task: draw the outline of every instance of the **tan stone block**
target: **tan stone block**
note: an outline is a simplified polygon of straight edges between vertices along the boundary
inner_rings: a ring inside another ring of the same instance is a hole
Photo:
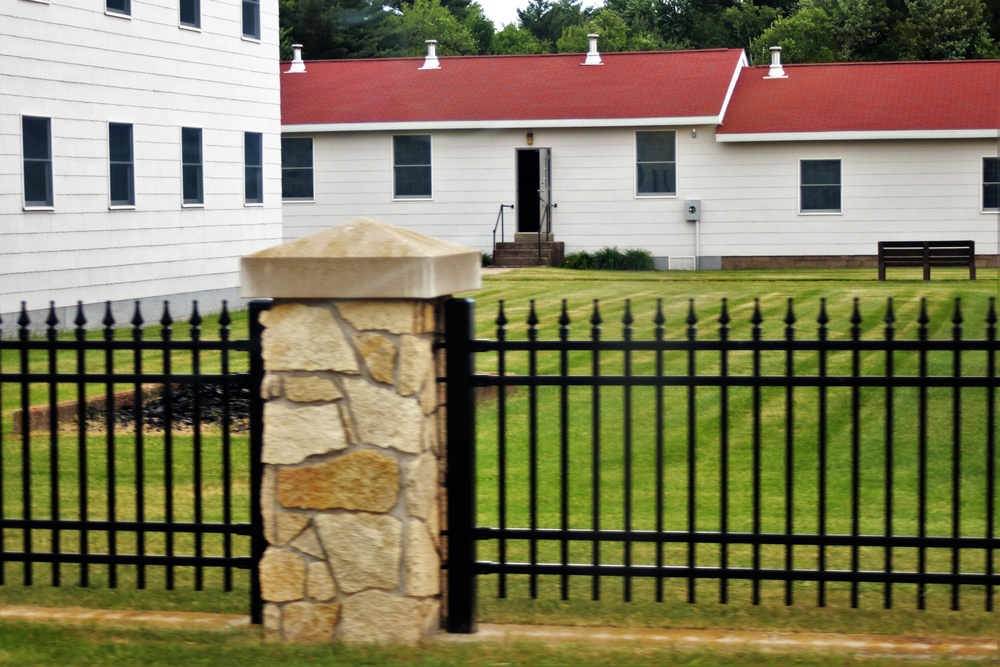
[[[273,398],[280,398],[282,390],[282,378],[278,375],[274,373],[266,373],[261,384],[261,396],[265,401]]]
[[[397,352],[394,342],[384,335],[370,332],[353,333],[354,344],[370,375],[376,381],[392,385],[394,381]]]
[[[383,299],[379,300],[345,300],[336,302],[337,309],[343,318],[357,331],[368,331],[379,330],[397,334],[409,334],[420,333],[424,331],[425,310],[421,301],[415,300],[400,300]]]
[[[288,546],[318,559],[325,560],[326,556],[315,530],[311,528],[306,528],[301,534],[288,544]]]
[[[277,498],[277,467],[272,465],[264,465],[262,484],[261,489],[260,504],[263,521],[263,528],[266,542],[273,544],[277,542],[277,531],[276,516],[279,510]]]
[[[362,513],[345,514],[315,516],[314,522],[325,552],[328,556],[339,588],[346,593],[354,593],[370,587],[396,591],[401,583],[400,569],[402,546],[402,523],[391,516]]]
[[[334,640],[338,620],[341,612],[341,605],[335,602],[329,603],[294,602],[285,606],[283,610],[283,628],[285,641],[298,643],[327,642]]]
[[[406,470],[406,479],[405,484],[407,507],[407,512],[411,516],[426,520],[429,516],[432,509],[436,507],[439,486],[438,459],[431,453],[425,453],[409,463]]]
[[[422,411],[426,415],[434,414],[439,408],[443,401],[441,392],[444,391],[436,380],[430,381],[424,383],[419,394],[419,399]]]
[[[285,397],[292,401],[305,403],[309,402],[332,401],[342,398],[343,394],[332,379],[314,376],[288,376],[283,379]]]
[[[440,552],[441,548],[441,517],[442,513],[437,503],[432,509],[426,519],[429,533],[434,545]]]
[[[280,464],[295,464],[303,461],[310,456],[345,449],[348,443],[339,406],[335,404],[292,406],[279,402],[270,402],[265,405],[263,459],[265,463]]]
[[[263,609],[263,623],[265,638],[272,640],[279,640],[282,638],[281,627],[282,617],[281,610],[281,606],[273,603],[266,603]]]
[[[425,638],[430,638],[434,636],[440,628],[441,616],[441,602],[437,599],[431,600],[422,600],[420,604],[420,612],[425,624],[423,629]]]
[[[261,560],[259,568],[262,597],[266,602],[284,602],[304,599],[305,594],[306,568],[304,561],[296,554],[288,550],[269,547]]]
[[[426,524],[418,520],[410,520],[407,525],[405,560],[406,570],[406,590],[408,595],[416,597],[432,597],[440,594],[440,556],[432,541]]]
[[[398,387],[401,395],[416,395],[426,383],[434,380],[434,355],[431,338],[406,335],[400,338],[400,362]]]
[[[339,638],[346,642],[355,643],[398,644],[412,645],[430,637],[428,629],[437,623],[427,617],[435,612],[433,605],[423,604],[419,600],[392,595],[381,591],[369,590],[347,598],[343,604]]]
[[[276,519],[276,540],[271,544],[284,545],[296,538],[309,523],[309,516],[301,513],[296,512],[278,511]]]
[[[280,303],[260,315],[265,328],[262,340],[265,366],[269,371],[284,370],[297,370],[308,371],[325,370],[356,374],[359,370],[356,357],[332,311],[327,302],[309,303]]]
[[[282,468],[278,474],[278,494],[282,506],[316,510],[335,509],[345,509],[378,512],[387,512],[396,505],[399,494],[399,467],[395,458],[369,450],[352,452],[333,460],[302,468]]]
[[[350,402],[350,408],[358,440],[363,443],[410,453],[419,453],[421,449],[422,414],[418,403],[411,398],[401,397],[393,390],[375,386],[362,379],[345,379],[344,387]]]
[[[334,599],[337,594],[335,582],[329,570],[327,563],[323,562],[313,562],[308,565],[308,574],[306,594],[308,598],[320,601],[328,601]]]

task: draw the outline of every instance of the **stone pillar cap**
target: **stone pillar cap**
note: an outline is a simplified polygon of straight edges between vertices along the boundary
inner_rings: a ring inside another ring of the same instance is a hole
[[[241,258],[241,295],[248,298],[410,298],[427,299],[481,288],[481,251],[437,239],[409,230],[366,218],[361,218],[337,227],[330,228]]]

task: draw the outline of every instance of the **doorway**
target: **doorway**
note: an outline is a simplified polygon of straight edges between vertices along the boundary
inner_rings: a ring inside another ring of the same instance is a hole
[[[537,149],[517,149],[516,169],[517,194],[516,198],[517,232],[524,233],[551,232],[550,217],[551,188],[550,183],[550,165],[551,149],[547,148]]]

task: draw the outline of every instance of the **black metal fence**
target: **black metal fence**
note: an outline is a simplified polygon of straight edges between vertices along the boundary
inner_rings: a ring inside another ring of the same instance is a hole
[[[566,303],[558,320],[557,339],[539,340],[540,323],[532,302],[524,336],[510,337],[502,301],[496,321],[496,340],[474,340],[473,302],[455,299],[447,303],[449,632],[469,632],[473,625],[476,585],[499,596],[643,599],[729,602],[734,594],[753,602],[859,605],[873,599],[888,609],[902,600],[919,607],[972,605],[991,611],[1000,581],[997,500],[997,316],[993,298],[985,310],[985,338],[965,339],[961,305],[956,299],[946,339],[932,339],[926,301],[912,323],[897,323],[891,298],[877,326],[864,328],[857,299],[844,335],[834,337],[823,301],[810,340],[800,337],[791,299],[778,327],[764,322],[759,304],[752,309],[746,340],[734,337],[726,300],[708,334],[700,334],[693,300],[682,325],[669,331],[659,301],[648,328],[637,328],[626,301],[619,340],[604,340],[600,306],[595,300],[583,340],[572,339]],[[495,388],[496,398],[476,406],[474,392],[479,387]]]
[[[252,621],[262,622],[257,568],[264,546],[259,506],[262,424],[260,333],[259,314],[268,304],[253,302],[248,315],[249,337],[233,339],[233,319],[224,306],[215,329],[206,332],[195,301],[189,320],[175,323],[166,302],[159,322],[146,323],[137,304],[129,326],[117,328],[109,302],[101,329],[89,332],[81,304],[71,326],[61,332],[54,305],[49,312],[44,336],[31,336],[32,324],[24,308],[17,322],[0,325],[0,370],[0,585],[93,586],[241,591],[249,593]],[[248,572],[234,585],[235,573]]]

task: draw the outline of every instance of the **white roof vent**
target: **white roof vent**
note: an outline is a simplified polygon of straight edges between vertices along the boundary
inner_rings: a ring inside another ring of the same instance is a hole
[[[302,73],[306,71],[305,63],[302,58],[302,44],[292,44],[293,54],[293,58],[290,64],[290,68],[285,73]]]
[[[780,46],[775,46],[770,48],[771,54],[771,62],[767,76],[763,78],[773,79],[778,78],[787,78],[782,66],[781,59],[781,52],[782,50]]]
[[[598,34],[589,34],[587,35],[589,42],[589,48],[585,62],[581,63],[581,65],[603,65],[600,55],[597,49]]]
[[[423,70],[440,69],[440,64],[436,54],[436,50],[437,40],[426,40],[427,49],[427,53],[424,64],[418,69]]]

